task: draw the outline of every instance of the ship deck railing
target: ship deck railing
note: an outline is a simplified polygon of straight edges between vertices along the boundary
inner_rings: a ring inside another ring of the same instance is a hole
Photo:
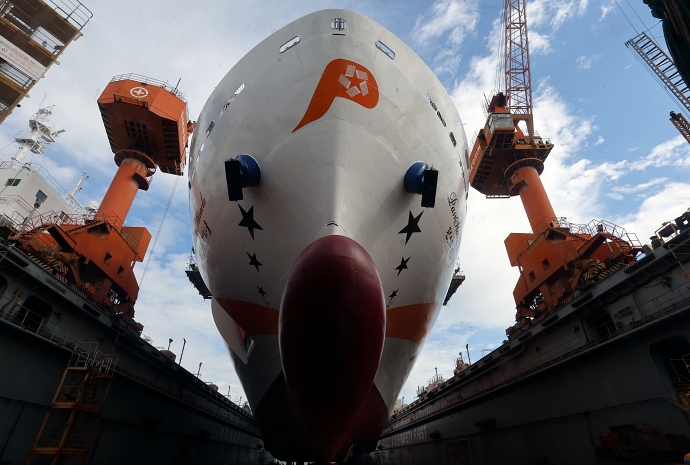
[[[64,19],[71,23],[80,30],[84,27],[93,16],[93,13],[80,2],[75,0],[45,0],[52,5],[53,9],[63,16]]]
[[[686,283],[682,283],[666,292],[632,308],[639,312],[640,318],[631,320],[626,324],[619,324],[608,322],[592,328],[576,337],[508,371],[495,371],[488,374],[487,378],[472,388],[459,391],[457,396],[447,399],[429,412],[422,411],[412,414],[412,410],[427,399],[419,399],[389,418],[389,423],[383,433],[384,435],[447,409],[472,400],[534,374],[598,346],[606,343],[658,320],[678,312],[690,309],[690,292]],[[444,389],[461,389],[454,384],[472,377],[470,368],[453,377],[440,386],[439,392],[434,398],[443,396]],[[470,366],[481,366],[490,360],[495,351]]]
[[[21,230],[17,229],[9,239],[18,239],[22,236],[35,232],[50,226],[55,225],[60,227],[64,225],[80,227],[93,225],[99,223],[106,223],[112,226],[132,250],[133,252],[138,253],[140,239],[133,235],[122,230],[128,227],[124,224],[123,220],[112,211],[107,213],[99,211],[91,213],[86,213],[66,214],[60,211],[48,211],[26,220]],[[46,244],[42,244],[45,254],[49,255],[54,251]]]
[[[115,76],[111,79],[111,82],[115,82],[125,80],[130,80],[139,82],[142,84],[151,84],[160,87],[176,96],[182,100],[182,101],[186,102],[186,98],[184,94],[177,89],[177,87],[173,87],[167,82],[148,77],[141,75],[133,73],[124,74]]]
[[[231,409],[233,413],[253,422],[253,416],[226,397],[210,388],[201,380],[197,378],[196,382],[201,386],[203,385],[216,400],[224,405],[226,409],[221,408],[218,404],[212,404],[197,396],[186,394],[181,390],[174,390],[171,377],[159,377],[154,370],[147,372],[128,367],[121,361],[112,368],[114,372],[136,381],[177,400],[197,408],[207,413],[229,422],[233,421],[227,409]],[[0,296],[0,319],[68,350],[73,351],[78,350],[80,346],[92,343],[31,310],[21,305],[17,305],[7,297]],[[183,370],[190,376],[194,376],[191,372],[178,365]],[[115,353],[109,357],[115,357]]]

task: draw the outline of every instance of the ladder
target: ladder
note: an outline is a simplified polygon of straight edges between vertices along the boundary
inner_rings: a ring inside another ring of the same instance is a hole
[[[644,63],[670,92],[682,107],[690,113],[690,90],[678,71],[673,61],[656,43],[646,32],[642,33],[626,42],[626,46],[638,54]]]
[[[96,343],[79,343],[74,346],[71,358],[60,382],[50,409],[45,418],[26,462],[29,465],[35,459],[38,463],[63,464],[84,464],[97,428],[113,377],[113,373],[117,357],[99,352]]]

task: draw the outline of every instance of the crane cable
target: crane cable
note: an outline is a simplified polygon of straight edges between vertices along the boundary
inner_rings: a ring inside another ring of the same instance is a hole
[[[637,35],[639,34],[639,33],[622,8],[618,2],[618,0],[614,0],[616,4],[631,26]]]
[[[181,176],[177,176],[170,195],[160,223],[149,254],[148,259],[141,277],[139,284],[140,288],[143,287],[143,282],[148,268],[151,262],[152,257],[163,226],[165,220],[169,209],[173,199],[176,188],[179,182]]]

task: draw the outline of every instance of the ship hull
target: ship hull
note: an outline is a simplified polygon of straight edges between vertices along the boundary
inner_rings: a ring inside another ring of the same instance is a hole
[[[431,70],[397,37],[367,18],[346,10],[326,10],[301,18],[267,38],[239,62],[218,85],[201,112],[190,151],[190,199],[194,241],[200,272],[213,296],[212,311],[270,452],[283,460],[328,460],[343,456],[354,437],[362,437],[371,451],[445,298],[456,263],[466,209],[467,144],[460,119],[451,100]],[[434,208],[421,208],[421,196],[404,190],[403,180],[409,167],[420,160],[439,172]],[[242,200],[232,201],[224,163],[245,153],[257,161],[261,174],[259,185],[242,188]],[[323,241],[352,243],[355,267],[350,272],[342,256],[320,272],[313,272],[319,261],[303,266],[300,256]],[[327,277],[358,275],[367,260],[367,280],[356,283]],[[370,297],[346,307],[340,303],[361,294],[366,281]],[[286,324],[294,313],[305,319],[298,325]],[[327,419],[336,426],[329,434],[321,430]],[[300,286],[298,298],[287,290]],[[326,360],[344,369],[330,370]],[[308,285],[302,275],[313,273]],[[346,341],[328,345],[326,339]],[[330,443],[325,452],[317,444]]]

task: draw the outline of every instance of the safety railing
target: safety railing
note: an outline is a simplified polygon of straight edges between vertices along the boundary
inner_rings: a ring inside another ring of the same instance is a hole
[[[80,2],[73,0],[46,0],[52,5],[54,10],[61,14],[64,18],[80,30],[84,27],[93,16],[93,13]]]
[[[40,46],[52,55],[56,56],[60,54],[68,44],[78,36],[81,30],[92,17],[91,11],[78,1],[72,0],[47,0],[48,5],[55,11],[56,15],[61,17],[74,28],[74,33],[61,39],[52,34],[49,30],[61,30],[64,35],[65,31],[56,16],[48,15],[36,8],[37,3],[21,2],[5,0],[0,3],[0,17],[30,39],[36,46]]]
[[[586,235],[592,237],[599,233],[604,233],[612,240],[623,242],[628,244],[633,248],[637,248],[641,247],[641,243],[635,233],[629,233],[622,227],[605,220],[593,220],[585,224],[569,223],[565,217],[544,217],[537,225],[515,248],[523,254],[535,240],[535,235],[548,228],[561,228],[567,233],[575,235]]]
[[[69,366],[76,367],[85,367],[92,368],[106,374],[111,374],[117,365],[119,354],[106,354],[98,350],[98,343],[94,342],[79,342],[75,344],[69,364]]]
[[[131,80],[139,82],[142,84],[151,84],[160,87],[173,94],[182,100],[186,102],[185,95],[176,88],[178,87],[173,87],[167,82],[136,74],[134,73],[125,74],[114,76],[111,80],[111,82],[115,82],[125,80]]]
[[[32,206],[28,204],[25,200],[20,197],[0,196],[0,215],[2,226],[8,226],[13,229],[17,227],[22,223],[32,210]]]
[[[9,160],[11,161],[0,161],[0,170],[4,169],[11,170],[17,170],[18,174],[21,169],[25,169],[37,173],[53,188],[57,191],[59,195],[64,197],[67,193],[67,190],[61,186],[59,182],[50,175],[46,168],[39,164],[19,162]]]
[[[51,211],[35,216],[25,222],[9,239],[22,241],[20,240],[28,235],[45,229],[53,225],[60,226],[67,225],[81,227],[99,223],[106,223],[112,226],[134,252],[137,252],[140,240],[135,237],[122,231],[125,226],[121,218],[112,211],[105,213],[98,212],[83,214],[65,214],[61,212]],[[47,248],[50,247],[46,244],[42,244]]]
[[[29,76],[10,63],[4,60],[0,59],[0,73],[20,87],[25,90],[28,89],[36,82],[35,79]]]

